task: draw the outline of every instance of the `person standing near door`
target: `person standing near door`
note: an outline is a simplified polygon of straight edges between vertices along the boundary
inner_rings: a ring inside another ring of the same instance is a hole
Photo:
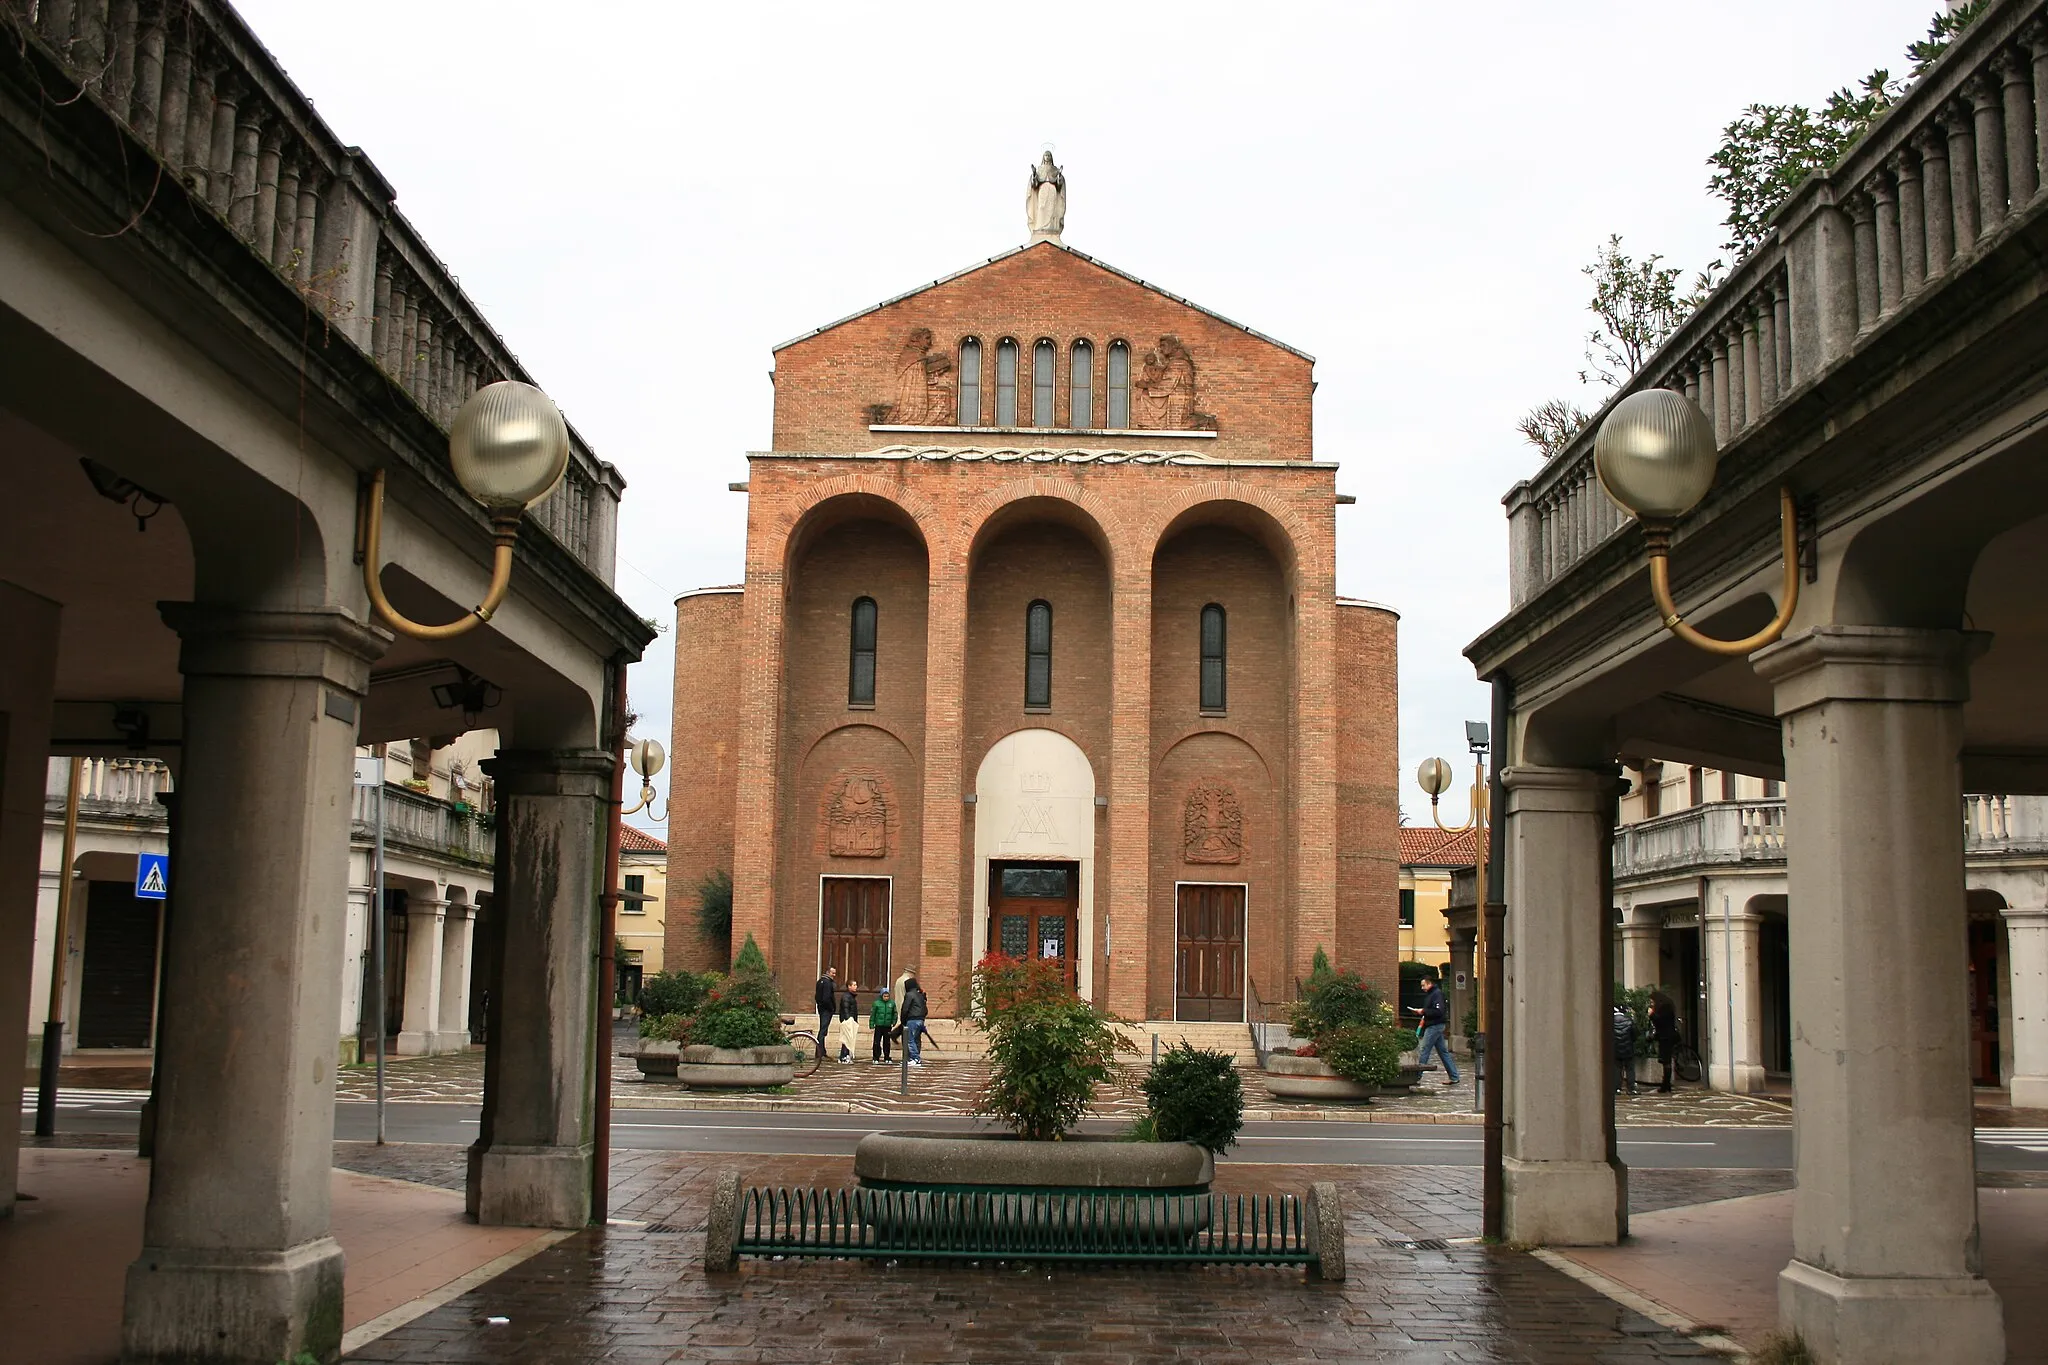
[[[850,1064],[855,1060],[854,1051],[857,1046],[859,1028],[858,981],[850,981],[837,997],[837,1009],[839,1033],[839,1063]]]
[[[832,1027],[837,1017],[838,1005],[838,993],[835,967],[827,966],[815,985],[814,999],[819,1016],[819,1025],[817,1033],[819,1057],[823,1058]]]
[[[891,1043],[896,1026],[897,1010],[889,989],[883,989],[878,995],[871,1009],[869,1023],[872,1039],[871,1048],[873,1062],[886,1064],[893,1061]]]
[[[905,992],[902,1007],[905,1047],[910,1067],[921,1067],[921,1042],[926,1026],[928,1007],[926,995],[915,975],[905,978]]]
[[[1658,1090],[1662,1093],[1672,1093],[1676,1052],[1679,1038],[1676,1002],[1660,988],[1651,997],[1650,1020],[1662,1070]]]

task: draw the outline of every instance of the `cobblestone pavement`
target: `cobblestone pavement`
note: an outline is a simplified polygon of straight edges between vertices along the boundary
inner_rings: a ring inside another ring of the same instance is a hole
[[[619,1059],[614,1075],[613,1102],[620,1107],[733,1108],[787,1107],[796,1110],[861,1113],[967,1114],[987,1074],[980,1060],[935,1061],[911,1073],[909,1095],[899,1094],[901,1070],[862,1060],[844,1065],[829,1061],[782,1091],[717,1094],[694,1093],[674,1082],[641,1077],[631,1062]],[[1274,1098],[1257,1068],[1240,1068],[1249,1118],[1329,1118],[1375,1121],[1479,1122],[1472,1108],[1474,1079],[1468,1070],[1457,1087],[1422,1086],[1406,1097],[1383,1097],[1366,1106],[1325,1107]],[[1716,1092],[1694,1086],[1664,1096],[1650,1090],[1617,1099],[1618,1121],[1635,1126],[1785,1126],[1791,1124],[1790,1106],[1778,1100]],[[482,1052],[472,1052],[387,1061],[387,1098],[396,1101],[481,1102]],[[1142,1069],[1133,1068],[1124,1085],[1104,1088],[1091,1112],[1101,1117],[1131,1117],[1143,1112]],[[349,1067],[337,1073],[337,1099],[366,1100],[374,1098],[374,1071],[368,1067]]]
[[[1128,1365],[1156,1362],[1455,1361],[1630,1362],[1713,1358],[1712,1353],[1592,1292],[1522,1253],[1455,1242],[1441,1250],[1412,1248],[1412,1241],[1471,1237],[1477,1225],[1477,1172],[1445,1168],[1222,1166],[1217,1186],[1227,1192],[1299,1190],[1318,1178],[1339,1182],[1345,1199],[1350,1278],[1328,1285],[1293,1271],[1222,1267],[918,1266],[832,1262],[744,1262],[737,1273],[711,1275],[702,1270],[702,1229],[709,1184],[717,1172],[738,1160],[752,1183],[836,1186],[850,1179],[849,1158],[764,1157],[633,1151],[615,1157],[614,1218],[636,1223],[586,1231],[354,1353],[351,1360],[395,1362],[834,1362],[999,1362]],[[1745,1187],[1768,1173],[1740,1172],[1731,1174]]]

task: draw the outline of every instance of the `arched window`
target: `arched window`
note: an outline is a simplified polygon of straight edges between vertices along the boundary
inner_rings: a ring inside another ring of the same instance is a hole
[[[1051,656],[1052,610],[1048,601],[1036,600],[1027,607],[1026,647],[1025,707],[1035,709],[1049,709],[1051,704]]]
[[[1018,423],[1018,371],[1019,349],[1015,341],[1006,339],[998,343],[996,362],[996,406],[995,425],[1002,427],[1015,427]]]
[[[1226,613],[1221,605],[1211,603],[1202,608],[1200,616],[1200,710],[1205,713],[1223,713],[1226,708]]]
[[[1069,427],[1077,429],[1091,429],[1094,421],[1093,404],[1093,356],[1091,343],[1083,340],[1074,343],[1071,353],[1070,370],[1070,412]]]
[[[1127,429],[1130,425],[1130,357],[1128,344],[1118,341],[1111,344],[1108,354],[1107,373],[1107,418],[1106,425],[1108,429]]]
[[[981,344],[977,339],[969,338],[962,341],[959,348],[958,393],[958,424],[967,427],[979,426],[981,422]]]
[[[1040,428],[1051,428],[1054,424],[1054,371],[1056,363],[1056,350],[1050,340],[1040,340],[1034,346],[1032,374],[1032,426]]]
[[[877,603],[864,595],[853,602],[851,612],[850,651],[848,705],[854,707],[872,707],[875,703],[876,679]]]

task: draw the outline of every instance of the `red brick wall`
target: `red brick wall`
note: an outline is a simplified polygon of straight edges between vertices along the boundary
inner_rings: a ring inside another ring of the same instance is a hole
[[[1056,422],[1067,423],[1069,347],[1078,338],[1094,343],[1096,426],[1105,425],[1107,356],[1112,340],[1130,345],[1134,387],[1144,355],[1164,336],[1176,336],[1192,355],[1196,373],[1195,410],[1216,419],[1217,439],[1188,439],[1186,447],[1222,459],[1308,459],[1312,450],[1311,361],[1049,243],[1043,243],[786,346],[776,353],[774,450],[811,453],[855,451],[931,440],[912,433],[870,433],[875,408],[896,402],[906,337],[919,327],[931,329],[934,352],[955,360],[961,337],[981,339],[983,426],[995,422],[995,350],[1004,337],[1019,342],[1019,421],[1030,422],[1030,369],[1035,341],[1048,337],[1056,346]],[[1138,444],[1157,449],[1168,441],[1149,437]],[[1145,426],[1134,397],[1132,425]]]
[[[1398,988],[1399,853],[1398,849],[1397,616],[1392,611],[1360,603],[1341,603],[1337,611],[1338,777],[1338,825],[1337,946],[1333,956],[1339,966],[1353,968],[1392,997]]]
[[[733,661],[738,657],[742,598],[736,591],[689,595],[677,600],[672,728],[668,777],[669,842],[663,961],[669,969],[722,970],[728,965],[718,949],[702,940],[697,933],[698,887],[707,872],[732,869],[737,762],[737,691],[732,685]]]

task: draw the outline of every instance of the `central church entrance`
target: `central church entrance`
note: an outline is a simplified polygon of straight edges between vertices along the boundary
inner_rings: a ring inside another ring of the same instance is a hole
[[[1012,958],[1058,960],[1070,990],[1076,986],[1076,956],[1078,896],[1078,864],[1073,862],[1043,863],[992,862],[990,867],[988,940],[995,949]]]

